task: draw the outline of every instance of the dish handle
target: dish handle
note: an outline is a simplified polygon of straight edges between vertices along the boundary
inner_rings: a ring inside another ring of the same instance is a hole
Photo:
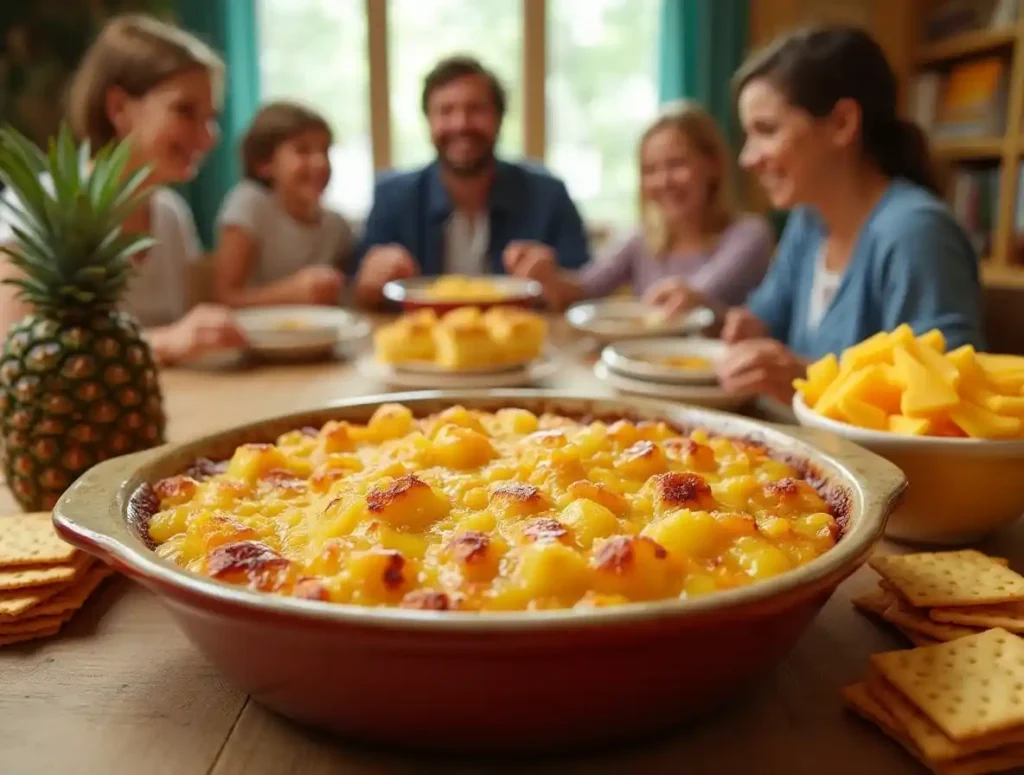
[[[889,460],[847,439],[820,429],[803,426],[773,424],[777,430],[810,444],[840,461],[855,475],[864,490],[885,509],[891,512],[902,497],[909,483],[903,471]]]
[[[163,446],[106,460],[95,465],[78,478],[56,503],[52,515],[54,527],[64,540],[108,563],[115,562],[114,557],[125,543],[137,541],[130,533],[123,512],[124,485],[140,467],[150,459],[166,452],[166,447]]]

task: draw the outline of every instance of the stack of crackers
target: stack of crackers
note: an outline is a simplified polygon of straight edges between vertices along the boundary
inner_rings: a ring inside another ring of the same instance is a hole
[[[915,645],[929,645],[973,635],[988,628],[997,627],[1024,634],[1024,577],[1008,567],[1006,560],[988,556],[975,550],[964,550],[874,557],[868,564],[881,575],[879,586],[870,592],[853,598],[854,605],[899,628]]]
[[[101,563],[93,563],[92,558],[60,539],[53,527],[49,512],[0,518],[0,646],[53,635],[80,609],[88,597],[112,571]]]
[[[1024,630],[1024,578],[1009,568],[1003,560],[970,550],[877,557],[869,563],[882,577],[879,588],[854,600],[857,605],[899,628],[918,646],[914,648],[871,655],[865,679],[842,689],[844,698],[850,707],[895,739],[932,771],[949,775],[971,775],[1003,771],[1024,765],[1024,639],[1015,634]]]

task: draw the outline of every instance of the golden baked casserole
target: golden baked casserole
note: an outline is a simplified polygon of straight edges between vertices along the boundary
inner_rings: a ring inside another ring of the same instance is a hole
[[[159,507],[147,526],[158,553],[188,570],[263,591],[341,603],[443,610],[489,611],[553,609],[694,596],[753,583],[806,563],[833,547],[840,531],[828,503],[791,465],[772,458],[763,447],[696,431],[686,437],[662,422],[585,422],[512,408],[486,413],[457,406],[419,420],[402,404],[381,405],[366,425],[337,422],[284,434],[273,444],[241,445],[228,462],[198,465],[191,472],[159,481],[154,488]]]

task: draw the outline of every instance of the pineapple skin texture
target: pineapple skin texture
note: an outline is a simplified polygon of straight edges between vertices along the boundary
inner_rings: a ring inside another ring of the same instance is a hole
[[[79,321],[70,322],[42,314],[30,315],[11,328],[0,355],[0,460],[7,483],[19,505],[28,512],[50,510],[67,487],[93,465],[110,458],[164,444],[166,420],[155,360],[136,320],[123,312],[99,311]]]

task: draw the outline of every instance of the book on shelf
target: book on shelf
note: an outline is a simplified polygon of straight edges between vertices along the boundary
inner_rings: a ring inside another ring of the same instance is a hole
[[[1008,27],[1017,21],[1020,15],[1020,0],[945,0],[936,4],[925,20],[924,38],[926,42],[932,43],[970,32],[986,29],[996,30]]]
[[[990,255],[993,244],[992,236],[995,229],[1000,171],[997,165],[985,168],[959,167],[953,172],[950,187],[950,206],[955,216],[968,234],[975,249],[980,256]]]
[[[911,120],[918,124],[924,131],[931,132],[935,124],[943,83],[942,75],[938,72],[932,71],[925,71],[916,74],[913,78],[908,93],[909,97],[908,114]]]
[[[999,56],[987,56],[959,63],[951,68],[942,85],[932,129],[936,138],[956,138],[1002,136],[1005,132],[1009,82],[1009,64],[1006,58]]]

